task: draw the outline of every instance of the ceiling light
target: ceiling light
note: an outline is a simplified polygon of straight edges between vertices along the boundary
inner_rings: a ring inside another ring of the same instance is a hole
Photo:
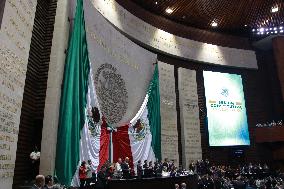
[[[268,34],[269,34],[269,32],[265,33]]]
[[[255,32],[255,29],[252,29],[252,32]]]
[[[276,26],[275,28],[274,26],[274,30],[277,30]]]
[[[264,28],[260,28],[260,32],[263,32],[264,30]]]
[[[277,34],[279,32],[276,31],[273,33]]]
[[[156,0],[155,4],[157,5],[158,3]]]
[[[212,27],[217,27],[218,26],[217,22],[213,21],[211,24]]]
[[[272,28],[269,29],[272,30]]]
[[[278,28],[281,30],[284,28],[282,26]]]
[[[173,11],[173,9],[169,8],[167,8],[166,11],[166,13],[171,14]]]
[[[247,24],[243,25],[246,27],[247,27]]]
[[[280,33],[283,33],[283,30],[281,30]]]
[[[279,10],[278,6],[274,6],[276,7],[272,7],[271,10],[272,13],[278,12]]]

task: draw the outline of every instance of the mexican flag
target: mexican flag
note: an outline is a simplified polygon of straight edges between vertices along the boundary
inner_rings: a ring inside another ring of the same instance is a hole
[[[92,171],[97,172],[103,164],[109,160],[110,151],[110,143],[112,138],[113,153],[112,154],[115,162],[120,157],[125,158],[126,156],[130,158],[130,166],[132,167],[137,164],[138,160],[144,161],[145,160],[154,161],[161,158],[161,134],[159,80],[158,66],[156,63],[153,76],[148,88],[147,94],[141,107],[136,116],[126,125],[117,128],[111,137],[111,130],[108,126],[107,120],[102,113],[98,101],[94,79],[95,71],[91,69],[96,62],[90,62],[89,57],[85,26],[83,6],[83,0],[77,0],[75,19],[73,29],[69,43],[68,53],[67,53],[60,108],[55,169],[55,176],[57,176],[59,183],[69,186],[79,186],[78,169],[82,161],[92,160]]]
[[[130,161],[131,165],[133,163],[135,169],[137,164],[140,159],[143,163],[144,160],[152,161],[156,161],[157,159],[161,159],[161,128],[160,105],[159,82],[158,64],[156,63],[153,76],[148,88],[146,96],[138,112],[134,118],[130,122],[127,128],[128,134],[128,138],[126,135],[124,142],[120,141],[127,126],[119,127],[116,133],[114,133],[114,157],[123,157],[127,154],[131,154],[130,158],[133,162]]]
[[[83,0],[77,0],[77,4],[74,25],[69,44],[68,53],[67,53],[61,98],[59,117],[59,123],[57,141],[57,146],[55,168],[55,176],[57,176],[59,183],[69,186],[79,186],[78,171],[79,164],[83,161],[92,160],[92,170],[96,171],[109,159],[109,139],[110,139],[106,121],[100,110],[93,79],[93,71],[91,68],[91,63],[89,60],[84,19],[83,4]]]

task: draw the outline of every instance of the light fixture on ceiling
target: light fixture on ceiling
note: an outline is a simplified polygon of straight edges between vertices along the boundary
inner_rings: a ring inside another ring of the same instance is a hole
[[[272,27],[268,28],[264,27],[256,28],[252,29],[252,33],[255,35],[274,35],[283,34],[283,27],[284,29],[283,25],[279,25],[281,26]]]
[[[156,6],[158,3],[156,0],[155,2]]]
[[[211,24],[212,27],[217,27],[218,25],[219,24],[215,21],[212,21]]]
[[[247,27],[247,24],[243,25],[246,27]]]
[[[171,14],[173,11],[173,9],[169,8],[167,8],[166,11],[166,13]]]
[[[279,7],[277,6],[275,6],[271,8],[271,12],[274,13],[278,12],[279,11]]]

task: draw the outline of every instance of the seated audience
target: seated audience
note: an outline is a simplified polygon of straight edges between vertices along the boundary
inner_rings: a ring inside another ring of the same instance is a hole
[[[35,179],[35,184],[30,188],[33,189],[43,189],[43,188],[45,184],[45,177],[42,175],[37,175]]]
[[[54,188],[53,185],[53,177],[50,175],[49,175],[45,177],[45,184],[43,188],[46,189],[53,189]]]

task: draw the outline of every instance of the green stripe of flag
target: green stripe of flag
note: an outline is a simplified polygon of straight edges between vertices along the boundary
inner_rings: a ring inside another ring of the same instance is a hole
[[[74,24],[73,29],[69,43],[68,51],[66,59],[65,69],[63,81],[63,87],[61,95],[60,111],[59,116],[59,123],[57,141],[56,161],[55,168],[55,173],[60,183],[70,187],[70,185],[80,159],[80,151],[79,147],[80,143],[80,133],[84,124],[85,118],[86,96],[88,88],[89,61],[88,54],[86,36],[83,7],[83,0],[77,0],[77,4]]]
[[[160,107],[160,100],[159,83],[159,79],[158,64],[156,64],[152,80],[148,89],[148,96],[149,94],[147,106],[148,112],[148,117],[150,128],[150,129],[152,136],[152,143],[151,145],[155,154],[155,157],[161,160],[161,126]]]

